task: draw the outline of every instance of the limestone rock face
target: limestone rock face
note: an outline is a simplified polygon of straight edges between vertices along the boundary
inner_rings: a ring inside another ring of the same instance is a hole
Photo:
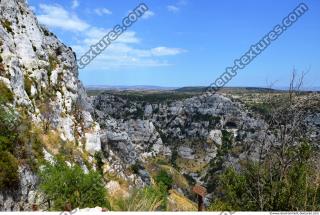
[[[161,157],[165,157],[179,167],[180,173],[187,174],[199,183],[206,183],[205,177],[208,164],[216,158],[218,150],[223,144],[232,144],[247,143],[251,145],[251,156],[256,157],[258,152],[255,146],[250,144],[260,137],[264,134],[258,132],[267,127],[266,123],[262,120],[252,118],[240,103],[233,102],[227,97],[220,95],[200,96],[187,99],[179,100],[168,103],[163,102],[155,103],[132,101],[119,96],[112,95],[107,93],[103,93],[95,97],[92,102],[95,112],[95,119],[100,123],[101,129],[101,133],[104,137],[101,142],[104,154],[109,158],[111,167],[115,163],[119,164],[117,169],[126,179],[132,176],[125,176],[124,170],[135,164],[145,163],[149,159]],[[239,152],[236,158],[229,158],[234,162],[237,160],[242,152]],[[147,179],[142,181],[147,184]]]
[[[33,13],[28,7],[24,1],[12,0],[3,0],[0,5],[1,9],[1,18],[2,22],[0,26],[1,52],[2,64],[5,70],[1,73],[0,80],[7,84],[14,94],[14,104],[18,106],[26,106],[36,122],[41,122],[46,115],[45,110],[38,105],[40,103],[49,102],[52,110],[50,114],[50,118],[53,128],[60,131],[63,139],[70,141],[75,141],[74,129],[79,123],[75,117],[75,105],[81,105],[83,114],[86,120],[90,117],[89,108],[86,98],[85,90],[78,78],[78,72],[76,62],[75,54],[70,47],[68,47],[58,40],[56,36],[50,32],[46,27],[40,25]],[[90,128],[93,126],[87,123],[84,128]]]
[[[50,129],[59,133],[62,139],[67,142],[80,142],[79,147],[84,147],[93,157],[94,153],[101,150],[100,137],[100,129],[99,124],[92,119],[91,113],[92,109],[87,101],[86,93],[82,84],[79,80],[75,54],[71,48],[59,41],[57,37],[44,26],[40,25],[32,11],[28,6],[25,0],[0,0],[0,81],[4,83],[12,92],[14,97],[13,107],[22,107],[26,110],[35,125],[40,126],[46,121],[50,124]],[[27,203],[31,201],[35,196],[35,188],[36,176],[32,176],[23,169],[20,173],[22,181],[20,191],[12,193],[4,191],[0,193],[0,210],[21,210],[28,209]],[[51,156],[46,153],[48,159]],[[32,187],[26,184],[32,184]],[[85,147],[81,144],[84,143]]]

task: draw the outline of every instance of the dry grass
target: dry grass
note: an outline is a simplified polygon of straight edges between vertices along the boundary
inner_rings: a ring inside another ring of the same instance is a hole
[[[197,211],[197,204],[194,202],[193,202],[184,196],[179,193],[175,190],[170,190],[169,192],[170,194],[168,198],[168,203],[167,210],[170,211]]]
[[[167,165],[160,165],[160,167],[161,169],[166,171],[168,174],[172,176],[174,183],[175,184],[179,187],[183,189],[189,189],[189,185],[188,182],[184,176],[179,172],[171,166]]]
[[[112,210],[117,211],[155,211],[159,210],[163,201],[161,193],[156,188],[149,187],[142,189],[133,191],[129,197],[123,198],[117,198],[111,197],[110,200]]]
[[[49,134],[43,134],[41,135],[41,139],[46,149],[54,155],[58,155],[59,154],[59,150],[61,146],[61,139],[59,133],[55,131],[51,131],[47,133]]]

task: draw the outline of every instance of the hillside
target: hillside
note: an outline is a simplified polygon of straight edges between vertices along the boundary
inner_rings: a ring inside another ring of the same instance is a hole
[[[292,88],[288,91],[281,91],[257,88],[226,88],[214,94],[202,93],[203,87],[188,87],[180,89],[123,89],[95,89],[87,94],[79,78],[75,52],[63,43],[44,26],[40,25],[25,0],[0,0],[0,211],[57,211],[99,207],[115,211],[195,211],[197,196],[191,191],[194,185],[201,185],[208,190],[204,197],[206,209],[214,211],[226,211],[319,210],[320,200],[319,178],[320,120],[320,98],[317,92],[300,92],[299,88]]]

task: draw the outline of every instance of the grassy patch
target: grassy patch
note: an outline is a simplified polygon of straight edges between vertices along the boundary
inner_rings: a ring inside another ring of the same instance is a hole
[[[197,204],[194,202],[193,202],[175,190],[170,190],[169,193],[168,200],[167,211],[197,211]]]

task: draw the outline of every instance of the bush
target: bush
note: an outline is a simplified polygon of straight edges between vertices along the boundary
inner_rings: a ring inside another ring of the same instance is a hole
[[[10,89],[6,86],[6,84],[1,81],[0,82],[0,100],[3,100],[1,101],[5,103],[10,102],[11,104],[14,100],[13,94]]]
[[[14,147],[13,143],[18,134],[14,130],[18,123],[17,117],[11,108],[5,107],[1,101],[0,99],[0,147],[0,151],[8,151],[12,153],[13,153],[14,149]]]
[[[0,151],[0,190],[4,189],[5,188],[14,188],[18,186],[19,179],[18,168],[18,163],[15,157],[10,153],[6,151]]]
[[[94,155],[94,156],[96,163],[97,170],[102,176],[103,172],[103,164],[104,166],[103,160],[103,156],[102,152],[98,151],[100,152],[96,152]]]
[[[168,174],[165,170],[161,170],[156,177],[156,179],[155,179],[159,186],[163,186],[168,190],[172,188],[173,181],[172,176]]]
[[[11,25],[12,27],[12,23],[11,22],[7,20],[2,20],[4,21],[1,21],[3,26],[7,31],[8,32],[13,34],[13,31]]]
[[[46,164],[40,173],[40,188],[45,194],[48,198],[53,204],[51,210],[63,210],[67,204],[70,204],[72,208],[79,208],[94,207],[98,206],[111,208],[110,207],[106,199],[106,191],[103,185],[102,177],[96,172],[91,171],[87,174],[84,173],[80,166],[76,165],[70,167],[61,159],[56,159],[54,164]]]

